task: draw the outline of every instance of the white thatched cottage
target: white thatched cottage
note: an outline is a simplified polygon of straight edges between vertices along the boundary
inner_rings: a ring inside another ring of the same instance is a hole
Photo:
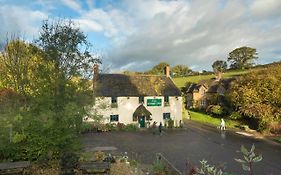
[[[95,104],[94,108],[100,116],[102,115],[105,123],[114,122],[118,122],[126,124],[134,123],[138,123],[140,127],[145,127],[150,123],[154,122],[163,123],[165,119],[174,119],[175,125],[179,125],[179,123],[182,119],[182,99],[180,90],[176,87],[171,78],[170,75],[169,67],[166,68],[166,76],[146,75],[136,75],[114,74],[98,74],[98,67],[94,67],[94,77],[93,88],[95,96]]]

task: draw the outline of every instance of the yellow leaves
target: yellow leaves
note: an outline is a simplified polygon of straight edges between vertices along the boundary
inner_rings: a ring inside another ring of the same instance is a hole
[[[276,65],[267,68],[256,71],[252,71],[252,72],[241,77],[232,87],[229,95],[231,100],[235,105],[244,115],[261,119],[262,122],[267,123],[276,120],[280,120],[280,117],[275,117],[280,115],[281,111],[279,109],[281,106],[281,86],[280,88],[281,80],[281,65]]]

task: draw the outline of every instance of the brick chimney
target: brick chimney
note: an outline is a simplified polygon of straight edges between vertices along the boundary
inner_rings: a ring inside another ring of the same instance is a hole
[[[98,64],[94,64],[93,69],[93,73],[95,78],[99,73],[99,65]]]
[[[171,78],[170,73],[170,66],[166,66],[165,69],[165,73],[166,77]]]
[[[222,72],[218,71],[216,71],[215,74],[215,81],[220,81],[222,77]]]
[[[96,85],[96,81],[98,77],[99,71],[99,65],[98,64],[94,64],[93,67],[93,90],[94,90]]]

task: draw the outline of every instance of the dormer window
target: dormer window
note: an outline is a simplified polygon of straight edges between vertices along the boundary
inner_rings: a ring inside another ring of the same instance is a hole
[[[117,108],[117,97],[111,97],[111,107],[113,108]]]
[[[164,105],[167,106],[169,105],[169,96],[164,96]]]

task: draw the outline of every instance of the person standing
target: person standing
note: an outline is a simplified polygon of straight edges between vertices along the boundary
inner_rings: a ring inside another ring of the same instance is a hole
[[[221,118],[221,127],[220,125],[221,130],[223,130],[224,132],[225,128],[225,122],[223,118]]]
[[[154,121],[152,125],[152,131],[154,135],[157,131],[156,121]]]
[[[159,127],[159,133],[161,136],[162,130],[162,122],[160,122]]]

